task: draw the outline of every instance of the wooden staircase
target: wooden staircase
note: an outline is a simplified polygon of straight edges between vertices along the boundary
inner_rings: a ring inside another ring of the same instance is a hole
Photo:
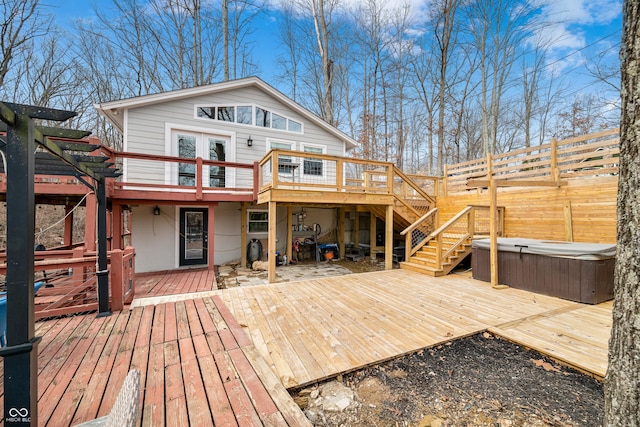
[[[474,207],[468,206],[436,230],[427,235],[424,231],[435,228],[429,224],[437,224],[437,208],[431,211],[402,232],[406,239],[405,244],[406,250],[405,261],[399,264],[401,268],[408,269],[433,276],[442,276],[447,274],[461,262],[472,250],[471,244],[474,233]]]
[[[399,233],[416,221],[423,215],[435,207],[436,202],[435,198],[427,194],[422,188],[396,167],[394,165],[393,176],[393,191],[394,231]],[[386,206],[381,205],[379,206],[370,206],[369,211],[379,218],[385,220],[386,212]]]

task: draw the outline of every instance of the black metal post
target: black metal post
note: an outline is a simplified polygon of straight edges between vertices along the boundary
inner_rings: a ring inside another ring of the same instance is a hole
[[[109,304],[109,292],[107,254],[107,250],[106,211],[107,207],[106,200],[106,183],[104,178],[100,178],[97,183],[96,195],[97,201],[97,243],[98,269],[97,273],[98,289],[98,312],[97,317],[101,317],[110,315]]]
[[[16,114],[14,123],[9,125],[7,131],[7,196],[7,346],[0,351],[0,355],[4,358],[4,425],[37,425],[37,345],[40,338],[35,336],[34,317],[34,267],[33,260],[35,217],[34,198],[35,141],[33,120],[25,114]]]

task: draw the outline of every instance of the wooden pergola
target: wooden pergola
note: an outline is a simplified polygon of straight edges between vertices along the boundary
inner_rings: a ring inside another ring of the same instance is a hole
[[[76,112],[0,102],[0,131],[5,131],[7,136],[1,139],[4,145],[3,165],[7,178],[7,271],[6,278],[7,300],[7,346],[0,350],[0,356],[4,358],[4,389],[13,391],[4,395],[4,418],[6,422],[23,425],[37,425],[37,372],[37,348],[40,337],[35,337],[34,316],[34,238],[35,222],[34,177],[36,173],[73,176],[96,192],[98,204],[98,259],[97,264],[99,316],[109,315],[109,296],[107,262],[106,215],[106,180],[120,175],[108,158],[100,155],[91,155],[99,146],[74,141],[88,136],[90,132],[42,126],[35,124],[39,120],[63,122],[75,116]],[[85,178],[92,180],[92,185]]]

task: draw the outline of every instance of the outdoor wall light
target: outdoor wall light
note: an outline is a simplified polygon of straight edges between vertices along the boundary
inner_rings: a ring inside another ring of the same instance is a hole
[[[247,140],[247,144],[250,148],[253,144],[253,141],[250,135]]]
[[[153,215],[158,216],[160,215],[161,211],[159,207],[157,206],[155,207],[154,207],[153,211]]]

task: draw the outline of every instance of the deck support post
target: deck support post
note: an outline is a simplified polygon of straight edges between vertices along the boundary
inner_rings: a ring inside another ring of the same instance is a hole
[[[96,190],[97,208],[97,235],[98,239],[97,250],[97,271],[96,273],[98,285],[98,312],[97,317],[102,317],[111,315],[109,308],[109,278],[107,254],[107,228],[106,213],[107,209],[106,202],[106,184],[105,179],[101,177],[97,182]]]
[[[63,243],[65,247],[70,248],[73,242],[73,229],[74,217],[73,208],[68,202],[65,206],[65,213],[64,228]]]
[[[241,246],[240,250],[241,254],[241,265],[242,269],[247,267],[247,249],[246,251],[247,243],[247,210],[245,202],[241,202]]]
[[[345,210],[343,206],[338,209],[338,234],[337,238],[339,247],[339,258],[343,259],[345,255]]]
[[[215,206],[218,204],[209,204],[207,211],[208,219],[208,227],[207,231],[208,235],[206,246],[207,246],[207,265],[209,271],[215,271],[215,232],[214,234],[215,226]]]
[[[360,217],[358,209],[356,208],[354,213],[355,213],[354,227],[355,231],[354,244],[355,249],[359,250],[359,242],[360,222]]]
[[[111,233],[112,237],[111,242],[111,250],[120,249],[124,248],[123,240],[122,209],[122,205],[118,203],[112,202],[111,229]]]
[[[393,205],[389,205],[386,207],[385,230],[385,270],[393,270],[393,250],[394,246],[393,233]]]
[[[85,241],[84,245],[87,251],[92,251],[96,250],[96,220],[95,222],[97,208],[96,197],[96,193],[92,193],[87,196],[85,203]]]
[[[291,205],[287,205],[287,220],[286,225],[287,229],[286,232],[287,237],[286,242],[286,255],[288,260],[292,260],[293,232],[293,209]]]
[[[370,217],[370,254],[370,259],[375,261],[376,256],[376,252],[375,250],[377,242],[377,235],[376,237],[377,226],[376,228],[377,222],[376,217],[372,211],[369,215]]]
[[[276,211],[277,202],[270,201],[268,204],[268,282],[273,284],[276,280],[276,236],[277,238],[276,230],[277,224]]]

